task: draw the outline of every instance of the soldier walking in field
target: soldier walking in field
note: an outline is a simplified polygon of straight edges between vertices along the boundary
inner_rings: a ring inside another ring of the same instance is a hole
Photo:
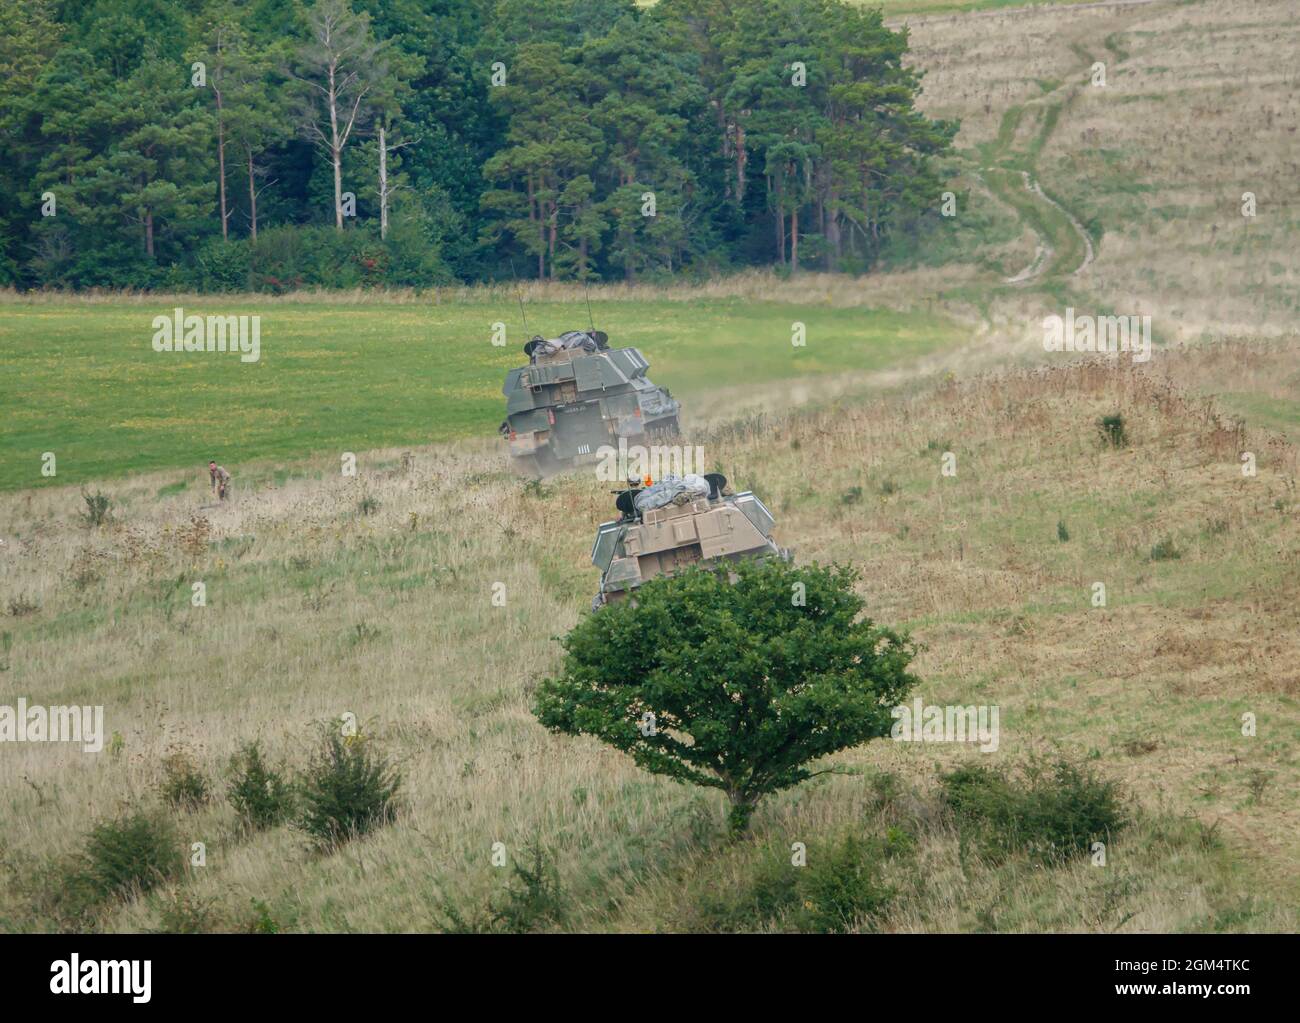
[[[232,475],[225,469],[213,460],[208,463],[212,489],[221,502],[227,499],[229,485]]]

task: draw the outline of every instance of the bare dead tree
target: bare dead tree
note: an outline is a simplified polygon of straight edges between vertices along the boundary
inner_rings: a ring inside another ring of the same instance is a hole
[[[402,185],[395,179],[390,180],[388,173],[388,154],[413,145],[415,140],[401,142],[392,145],[388,145],[387,124],[381,123],[378,130],[378,171],[379,179],[378,194],[380,206],[381,240],[386,239],[388,227],[388,215],[390,199]]]
[[[333,167],[336,230],[343,229],[342,154],[352,135],[364,119],[366,112],[363,102],[373,89],[387,77],[388,69],[383,47],[373,36],[368,14],[355,14],[345,0],[319,0],[307,14],[310,39],[299,51],[299,70],[290,70],[290,74],[305,87],[301,121],[304,133],[326,153]]]

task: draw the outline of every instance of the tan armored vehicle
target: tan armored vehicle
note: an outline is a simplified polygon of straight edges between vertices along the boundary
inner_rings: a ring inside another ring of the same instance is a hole
[[[619,493],[616,505],[623,517],[600,525],[592,552],[592,561],[601,571],[600,589],[593,601],[593,609],[621,599],[648,579],[661,575],[670,575],[692,564],[729,559],[779,557],[787,561],[791,555],[770,537],[775,520],[759,498],[749,491],[734,495],[726,492],[726,477],[713,473],[704,475],[666,476],[660,482],[644,488],[633,486]]]

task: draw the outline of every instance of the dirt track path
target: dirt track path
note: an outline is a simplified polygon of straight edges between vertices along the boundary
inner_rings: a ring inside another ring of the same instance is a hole
[[[1078,87],[1073,81],[1028,104],[1013,106],[1005,112],[996,140],[985,148],[979,174],[994,195],[1013,209],[1038,238],[1035,256],[1031,263],[1015,275],[1005,278],[1007,284],[1030,284],[1048,277],[1076,276],[1096,259],[1091,237],[1078,218],[1058,201],[1045,193],[1036,177],[1037,156],[1048,143],[1061,113]],[[1037,129],[1027,141],[1021,142],[1021,126],[1027,116],[1038,117]],[[1086,66],[1076,71],[1080,77],[1086,72]]]
[[[1075,213],[1044,191],[1037,177],[1037,157],[1050,140],[1062,112],[1087,84],[1088,70],[1096,58],[1081,46],[1073,47],[1081,62],[1066,72],[1065,82],[1034,100],[1007,109],[995,140],[982,148],[981,165],[977,172],[993,194],[1016,212],[1023,223],[1038,237],[1033,260],[1017,273],[1004,279],[1007,284],[1028,285],[1048,279],[1075,277],[1085,272],[1098,256],[1091,235]],[[1144,6],[1166,0],[1107,0],[1059,7],[1073,9],[1120,8]],[[943,17],[966,18],[1001,16],[1018,13],[1029,15],[1060,9],[1039,7],[1014,10],[975,11]],[[1108,71],[1128,58],[1106,39]],[[1037,130],[1027,137],[1020,127],[1027,117],[1037,117]]]

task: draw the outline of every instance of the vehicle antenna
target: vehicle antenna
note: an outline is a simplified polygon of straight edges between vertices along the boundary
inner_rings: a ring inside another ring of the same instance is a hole
[[[589,295],[589,283],[584,279],[584,294],[586,301],[587,308],[589,316],[589,326],[594,334],[594,321],[591,309]]]

